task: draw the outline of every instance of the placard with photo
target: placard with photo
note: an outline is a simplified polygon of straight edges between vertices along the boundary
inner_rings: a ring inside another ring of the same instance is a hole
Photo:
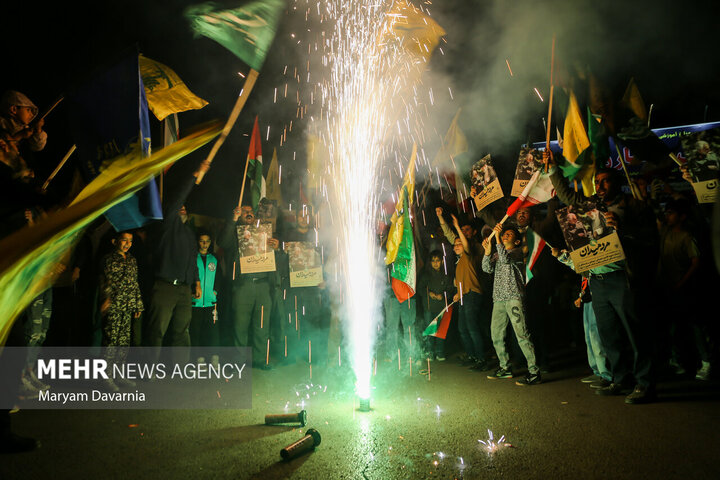
[[[492,165],[491,161],[491,157],[489,154],[474,164],[471,170],[471,188],[475,193],[474,199],[477,210],[481,210],[486,206],[495,201],[503,197],[503,193],[495,170]]]
[[[620,240],[615,229],[606,225],[605,218],[597,203],[588,201],[581,205],[569,206],[557,210],[556,214],[577,273],[584,272],[597,267],[619,261],[625,258]]]
[[[274,250],[267,245],[268,239],[272,238],[272,224],[268,223],[263,223],[256,225],[237,225],[238,244],[240,261],[240,274],[257,273],[275,271],[276,269]]]
[[[290,284],[291,288],[300,287],[316,286],[323,282],[322,262],[320,254],[313,243],[309,242],[285,242],[285,250],[288,254],[289,258]]]

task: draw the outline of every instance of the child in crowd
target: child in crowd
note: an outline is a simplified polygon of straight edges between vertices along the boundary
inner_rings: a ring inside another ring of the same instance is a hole
[[[133,234],[129,232],[118,232],[112,240],[115,250],[104,257],[101,264],[102,271],[100,280],[102,327],[103,333],[102,346],[107,348],[105,357],[109,364],[123,364],[127,356],[127,349],[131,344],[131,326],[133,318],[139,318],[144,308],[139,288],[137,262],[129,251],[132,245]],[[117,385],[111,376],[105,381],[108,389],[114,392],[119,391],[119,386],[135,387],[135,382],[122,378],[116,379]]]
[[[202,347],[217,347],[219,343],[219,327],[217,323],[217,292],[215,286],[215,281],[218,264],[217,258],[211,253],[212,240],[209,232],[202,231],[198,232],[198,248],[197,263],[202,294],[200,298],[193,299],[192,318],[190,326],[191,345]],[[205,358],[198,349],[197,363],[205,363]],[[218,364],[219,360],[218,355],[212,355],[211,363]]]
[[[513,378],[510,368],[509,355],[505,347],[505,336],[509,319],[516,335],[520,347],[527,361],[529,372],[525,378],[515,382],[519,385],[534,385],[542,382],[535,356],[535,349],[530,336],[525,319],[524,308],[525,285],[524,276],[525,269],[519,232],[514,227],[505,227],[500,223],[494,227],[495,234],[483,240],[484,254],[481,266],[486,273],[494,273],[493,306],[491,325],[491,335],[500,366],[494,374],[487,377],[491,379],[504,378]],[[493,238],[497,235],[501,240],[497,244],[497,253],[491,258]]]
[[[452,278],[443,270],[443,253],[435,249],[429,256],[429,265],[422,271],[418,283],[418,294],[422,297],[424,316],[424,329],[428,326],[434,318],[440,314],[451,301],[451,296],[454,290]],[[445,361],[445,340],[434,336],[423,336],[423,350],[426,358],[435,359]]]

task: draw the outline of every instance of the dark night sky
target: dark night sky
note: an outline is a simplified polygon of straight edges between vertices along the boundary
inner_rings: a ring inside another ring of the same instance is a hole
[[[445,55],[435,54],[427,83],[445,93],[450,86],[455,96],[454,102],[439,93],[430,138],[443,134],[459,105],[464,106],[460,124],[469,138],[473,160],[491,152],[501,169],[514,163],[518,147],[530,137],[534,142],[543,138],[542,119],[547,113],[547,103],[541,103],[531,88],[536,85],[547,97],[551,38],[556,32],[558,65],[571,70],[580,65],[588,65],[620,96],[631,75],[635,77],[647,105],[654,104],[652,128],[720,120],[720,95],[718,91],[719,57],[715,51],[716,16],[705,2],[498,1],[437,0],[429,6],[434,18],[448,31],[447,43],[441,43]],[[147,56],[172,67],[192,90],[210,103],[205,109],[180,114],[181,129],[212,119],[226,119],[242,84],[236,72],[249,69],[231,53],[207,38],[194,38],[182,13],[194,1],[98,1],[82,8],[63,2],[23,3],[5,11],[2,40],[5,51],[0,89],[14,88],[27,94],[41,109],[93,70],[135,45]],[[299,30],[290,17],[285,17],[252,96],[208,176],[188,204],[198,212],[223,216],[236,198],[247,148],[247,138],[254,116],[259,113],[262,133],[269,124],[274,134],[295,115],[294,107],[272,106],[273,89],[278,86],[284,64],[294,64],[295,47],[288,34]],[[47,119],[48,147],[39,157],[50,171],[72,142],[63,123],[65,113],[61,106]],[[286,145],[278,149],[284,177],[298,177],[304,171],[302,130],[296,126]],[[172,189],[173,177],[191,169],[210,148],[206,147],[173,167],[168,181]],[[280,146],[275,134],[268,143],[263,142],[264,157],[269,160],[274,146]],[[435,139],[424,146],[432,157],[438,147]],[[505,58],[510,60],[515,77],[509,78]],[[564,105],[555,104],[555,112],[563,115]],[[151,114],[155,134],[159,124]],[[220,2],[231,7],[243,2]],[[293,192],[285,191],[285,197],[292,200]],[[292,152],[297,150],[297,160],[292,161]]]

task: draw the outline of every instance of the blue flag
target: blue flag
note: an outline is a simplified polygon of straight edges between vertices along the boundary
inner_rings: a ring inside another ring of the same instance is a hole
[[[141,150],[146,157],[150,152],[150,130],[147,99],[140,74],[137,52],[133,52],[117,63],[94,75],[67,96],[65,101],[69,111],[72,133],[76,144],[82,172],[86,181],[90,182],[118,156]],[[159,194],[155,181],[151,180],[143,189],[123,202],[113,207],[104,214],[117,231],[139,228],[154,219],[163,219]]]

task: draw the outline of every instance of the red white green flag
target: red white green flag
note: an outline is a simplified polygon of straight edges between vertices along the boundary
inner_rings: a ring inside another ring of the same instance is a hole
[[[426,328],[423,332],[423,336],[434,336],[442,339],[446,339],[447,334],[450,322],[452,317],[453,305],[456,302],[453,302],[440,312]]]
[[[526,238],[528,250],[528,255],[526,265],[526,270],[525,283],[527,284],[533,277],[532,269],[534,266],[539,256],[546,244],[545,240],[542,238],[528,226],[526,234]]]

